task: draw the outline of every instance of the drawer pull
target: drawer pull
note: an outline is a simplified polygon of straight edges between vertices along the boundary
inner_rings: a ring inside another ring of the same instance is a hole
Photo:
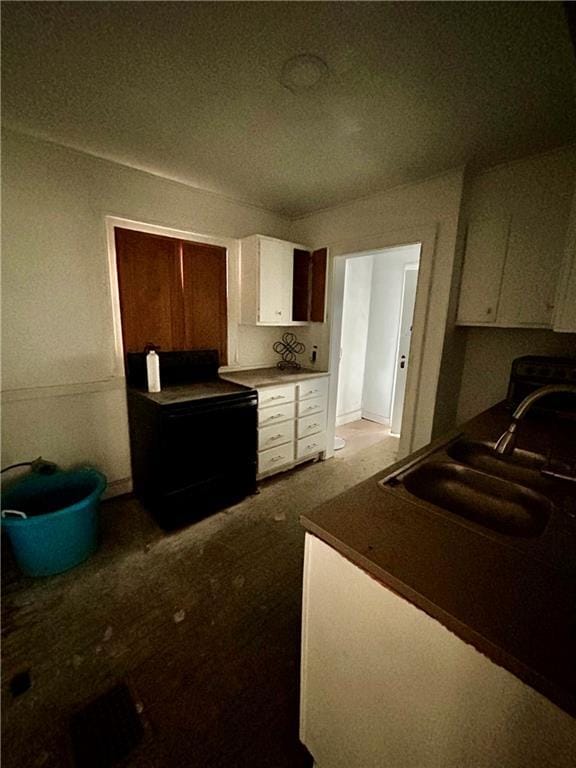
[[[317,423],[312,423],[314,424],[310,424],[307,428],[308,430],[319,427],[321,426]]]
[[[268,417],[265,421],[269,421],[284,417],[283,416],[283,414],[275,414],[273,415]]]
[[[317,447],[317,444],[315,443],[311,444],[309,444],[306,446],[306,450],[311,450]]]
[[[273,441],[279,439],[283,437],[283,435],[284,434],[280,433],[279,434],[272,436],[268,438],[268,442]]]
[[[273,457],[271,457],[269,461],[271,462],[269,463],[274,463],[283,459],[284,457],[281,455]]]
[[[273,396],[269,398],[268,399],[266,402],[271,402],[273,401],[285,399],[285,396],[283,395],[276,395],[278,396]]]

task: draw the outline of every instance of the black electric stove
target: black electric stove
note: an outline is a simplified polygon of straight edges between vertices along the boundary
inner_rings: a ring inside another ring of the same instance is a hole
[[[162,392],[152,394],[146,390],[146,353],[128,353],[126,365],[133,481],[135,493],[163,528],[170,529],[183,526],[240,500],[256,490],[257,433],[257,392],[247,387],[222,380],[218,376],[218,352],[214,350],[192,350],[180,352],[159,352]]]

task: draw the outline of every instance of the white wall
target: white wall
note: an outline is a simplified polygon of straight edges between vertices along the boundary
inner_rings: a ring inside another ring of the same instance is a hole
[[[403,286],[404,268],[406,264],[417,264],[419,259],[419,246],[412,245],[402,248],[390,249],[374,255],[374,263],[372,277],[372,286],[363,396],[363,413],[365,417],[385,422],[390,420],[393,388]]]
[[[338,391],[337,416],[337,424],[343,424],[361,418],[362,405],[365,376],[365,364],[369,325],[373,260],[372,256],[347,259],[343,309],[340,371]]]
[[[304,577],[300,738],[312,754],[319,768],[545,768],[573,768],[576,751],[576,729],[572,717],[407,601],[392,592],[319,539],[306,534]]]
[[[406,412],[412,414],[411,443],[400,447],[401,453],[427,443],[432,432],[432,415],[442,414],[444,423],[455,420],[459,381],[440,377],[441,361],[444,366],[459,369],[462,350],[455,345],[445,348],[445,340],[455,266],[456,246],[464,171],[457,170],[411,185],[402,186],[374,196],[311,214],[293,222],[291,239],[315,247],[328,246],[331,256],[363,251],[372,252],[378,248],[424,241],[420,272],[430,269],[430,300],[427,316],[414,319],[423,325],[424,346],[416,352],[421,368],[427,372],[426,384],[417,391],[409,377],[406,396]],[[319,345],[319,367],[328,365],[330,328],[328,324],[311,328],[306,333],[306,343]],[[424,306],[429,299],[420,289],[416,305]],[[332,292],[329,283],[328,296]]]
[[[506,397],[512,361],[523,355],[534,354],[539,355],[576,356],[576,335],[542,330],[469,328],[468,333],[457,418],[459,423],[466,421]]]
[[[546,234],[546,246],[558,254],[558,265],[562,258],[570,208],[575,184],[576,168],[576,148],[568,147],[557,151],[536,156],[493,168],[467,178],[463,208],[463,218],[488,218],[507,213],[514,218],[520,233],[510,247],[524,247],[526,236],[541,222],[539,229]],[[455,335],[466,336],[465,351],[457,413],[458,422],[467,419],[504,398],[507,390],[511,362],[515,357],[528,354],[576,355],[576,335],[543,330],[521,329],[477,328],[455,329]],[[539,245],[535,237],[531,248]],[[561,272],[558,266],[555,277]]]
[[[162,178],[7,131],[3,138],[3,327],[3,465],[41,455],[65,465],[74,462],[92,462],[102,469],[111,481],[124,481],[130,474],[127,423],[123,380],[118,378],[113,339],[113,311],[109,277],[105,217],[111,215],[214,237],[237,238],[258,232],[287,239],[289,228],[285,219],[253,206],[222,198]],[[235,327],[236,349],[231,352],[239,365],[255,365],[276,362],[270,345],[278,336],[278,329]],[[238,291],[232,274],[229,291]]]

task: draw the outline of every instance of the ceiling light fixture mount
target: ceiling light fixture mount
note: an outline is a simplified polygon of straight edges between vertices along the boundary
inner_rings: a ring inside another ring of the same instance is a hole
[[[311,54],[304,53],[292,57],[285,62],[282,68],[280,79],[281,84],[293,93],[299,93],[308,91],[315,87],[328,76],[329,70],[325,61],[318,56]]]

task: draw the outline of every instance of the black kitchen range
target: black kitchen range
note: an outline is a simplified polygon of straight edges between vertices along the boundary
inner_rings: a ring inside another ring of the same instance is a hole
[[[238,501],[256,491],[257,423],[257,390],[223,380],[218,376],[219,356],[216,350],[191,350],[174,352],[159,352],[161,392],[147,392],[146,353],[128,353],[126,365],[128,389],[128,403],[134,492],[164,529],[180,527]]]

